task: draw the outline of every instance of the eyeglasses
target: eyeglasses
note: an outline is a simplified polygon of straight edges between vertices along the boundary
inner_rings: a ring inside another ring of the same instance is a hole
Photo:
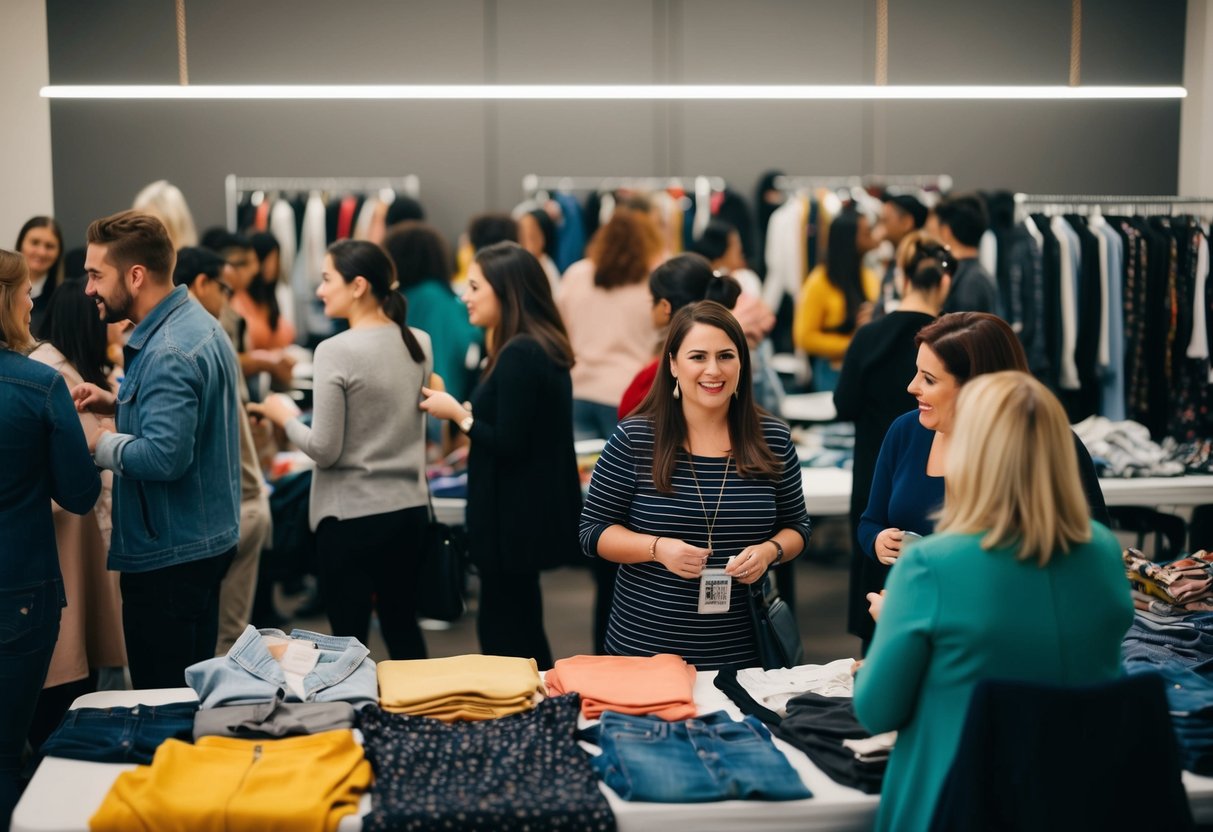
[[[234,294],[234,290],[232,286],[221,279],[216,278],[214,281],[226,298],[230,300]]]

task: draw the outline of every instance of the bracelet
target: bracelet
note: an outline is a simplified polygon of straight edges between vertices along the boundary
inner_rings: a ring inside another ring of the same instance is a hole
[[[648,550],[649,558],[653,561],[657,560],[656,551],[656,544],[662,538],[658,536],[654,536],[651,541]]]
[[[777,550],[777,554],[774,560],[770,565],[772,567],[779,565],[782,561],[784,556],[784,551],[782,545],[775,539],[773,538],[767,541],[773,543]]]

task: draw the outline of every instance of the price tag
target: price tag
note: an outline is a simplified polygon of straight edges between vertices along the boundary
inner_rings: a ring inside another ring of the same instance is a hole
[[[698,614],[715,614],[727,612],[730,607],[732,584],[732,579],[723,568],[709,568],[702,571],[700,579]]]

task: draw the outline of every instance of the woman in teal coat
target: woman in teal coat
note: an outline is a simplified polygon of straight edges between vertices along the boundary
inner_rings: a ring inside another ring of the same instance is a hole
[[[956,751],[974,686],[983,679],[1008,679],[1066,685],[1098,683],[1120,676],[1120,644],[1134,614],[1116,538],[1091,518],[1079,477],[1072,435],[1062,407],[1046,388],[1023,372],[1000,372],[975,378],[962,389],[957,404],[956,428],[945,472],[945,501],[936,534],[910,545],[892,568],[885,597],[871,595],[873,617],[880,616],[871,649],[855,680],[856,717],[872,732],[899,731],[884,782],[877,826],[880,830],[926,830]]]

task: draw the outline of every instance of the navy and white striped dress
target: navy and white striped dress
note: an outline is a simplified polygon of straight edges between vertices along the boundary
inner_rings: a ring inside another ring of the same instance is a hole
[[[702,491],[702,503],[686,452],[679,452],[672,478],[673,495],[658,494],[652,481],[653,429],[647,417],[632,417],[619,423],[596,465],[581,516],[580,534],[582,549],[588,556],[597,556],[598,539],[608,526],[621,525],[640,534],[680,539],[696,547],[707,547],[709,519],[715,511],[727,462],[726,458],[694,456],[694,470]],[[732,664],[751,666],[759,663],[743,585],[734,580],[728,613],[698,614],[699,579],[682,579],[655,561],[620,566],[605,642],[607,654],[644,656],[672,652],[700,669],[715,669]],[[743,479],[730,463],[712,536],[715,548],[706,566],[724,568],[729,557],[746,547],[768,540],[780,529],[793,528],[808,542],[811,528],[804,501],[800,466],[787,424],[764,415],[761,426],[768,445],[783,465],[780,479]]]

